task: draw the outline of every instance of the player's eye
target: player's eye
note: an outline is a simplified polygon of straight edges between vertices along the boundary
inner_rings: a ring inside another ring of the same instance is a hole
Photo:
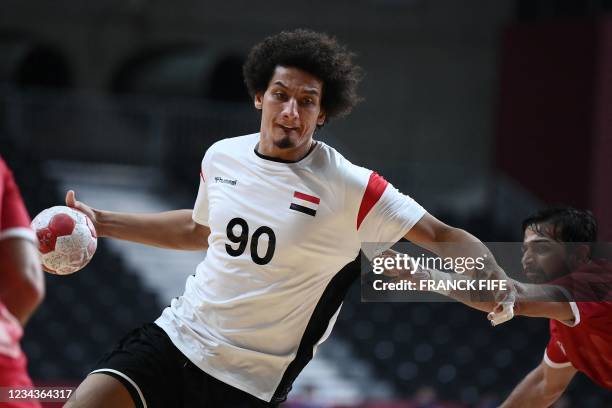
[[[275,92],[274,91],[272,95],[277,99],[280,100],[285,100],[286,98],[286,97],[285,93],[278,91]]]
[[[549,252],[551,248],[550,245],[546,244],[537,244],[535,245],[534,246],[534,252],[538,254],[544,254]]]

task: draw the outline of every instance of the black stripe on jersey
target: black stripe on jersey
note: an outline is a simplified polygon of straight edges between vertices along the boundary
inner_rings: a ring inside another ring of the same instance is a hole
[[[297,351],[296,356],[286,369],[271,401],[269,402],[278,404],[286,399],[294,381],[305,366],[313,358],[313,348],[324,334],[328,327],[331,319],[340,306],[350,286],[360,275],[359,257],[356,260],[348,264],[335,275],[324,290],[310,318],[303,335]]]
[[[314,217],[316,214],[316,210],[300,205],[293,203],[292,202],[289,208],[293,210],[301,212]]]

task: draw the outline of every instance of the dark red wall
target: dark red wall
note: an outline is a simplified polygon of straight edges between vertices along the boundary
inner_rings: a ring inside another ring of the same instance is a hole
[[[601,239],[612,240],[612,214],[608,214],[612,199],[610,184],[612,173],[612,38],[612,20],[602,20],[553,22],[515,25],[507,29],[503,39],[500,81],[500,94],[496,149],[496,162],[500,170],[516,180],[535,195],[549,204],[561,203],[594,210],[600,223]]]

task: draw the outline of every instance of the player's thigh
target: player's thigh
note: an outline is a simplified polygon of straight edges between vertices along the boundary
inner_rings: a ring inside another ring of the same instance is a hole
[[[89,374],[85,379],[72,394],[69,400],[64,406],[64,408],[134,408],[135,404],[129,392],[121,382],[113,377],[102,373]]]

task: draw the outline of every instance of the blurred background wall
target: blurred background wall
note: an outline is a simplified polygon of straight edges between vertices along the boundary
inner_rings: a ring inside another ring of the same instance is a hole
[[[358,164],[373,168],[445,221],[463,227],[488,241],[521,240],[520,219],[539,206],[561,202],[593,210],[601,223],[602,240],[612,238],[612,217],[609,213],[611,164],[612,22],[607,16],[612,7],[609,0],[354,0],[289,2],[274,0],[264,2],[179,0],[171,2],[141,0],[82,2],[67,1],[3,0],[0,4],[0,151],[15,167],[32,213],[60,202],[64,188],[79,186],[94,206],[152,210],[192,205],[197,185],[199,162],[208,145],[219,139],[258,131],[258,117],[242,83],[241,66],[250,47],[267,35],[300,27],[329,32],[357,53],[356,59],[367,73],[360,90],[365,99],[348,118],[331,122],[317,135]],[[429,386],[446,399],[473,406],[503,396],[540,358],[546,339],[546,321],[519,322],[492,335],[481,314],[448,305],[401,309],[399,305],[361,305],[354,290],[339,318],[337,336],[346,345],[332,350],[332,361],[351,348],[395,390],[391,395],[429,395]],[[158,290],[169,284],[147,281],[164,259],[109,246],[92,263],[93,272],[49,281],[48,297],[25,342],[40,380],[77,380],[109,341],[140,322],[154,318],[170,295]],[[71,301],[85,297],[86,289],[117,322],[95,328],[93,335],[65,351],[75,361],[69,370],[58,361],[41,361],[49,346],[39,339],[56,332],[58,347],[64,347],[61,318],[49,329],[49,321],[65,312],[82,325],[81,333],[91,331],[90,318],[100,311],[97,305],[72,317]],[[118,276],[130,296],[157,297],[147,310],[131,311],[111,289]],[[569,396],[594,395],[591,406],[604,406],[604,396],[585,380]],[[480,335],[451,350],[444,339],[460,328]],[[486,347],[502,356],[478,362],[478,350]],[[389,317],[397,313],[407,316],[400,326]],[[191,274],[191,265],[175,267]],[[183,277],[173,284],[179,291]]]
[[[482,184],[490,172],[494,110],[496,106],[498,49],[501,27],[513,17],[514,2],[471,1],[469,6],[453,1],[427,1],[362,0],[332,2],[320,1],[293,3],[272,1],[259,8],[239,1],[210,2],[180,1],[174,3],[137,1],[128,2],[110,1],[76,5],[72,2],[4,2],[0,25],[5,33],[5,47],[47,47],[48,58],[39,57],[35,69],[25,57],[14,56],[3,64],[22,85],[28,85],[25,71],[30,70],[30,85],[54,84],[61,88],[105,95],[129,94],[168,95],[250,104],[242,85],[240,66],[249,48],[262,37],[285,29],[306,27],[331,33],[355,51],[367,74],[361,90],[365,100],[347,120],[338,120],[325,129],[349,157],[373,168],[388,169],[388,178],[418,192],[426,204],[434,205],[476,182]],[[119,130],[101,135],[93,133],[62,135],[65,139],[60,155],[67,155],[65,144],[79,150],[73,139],[86,140],[89,148],[114,160],[145,160],[130,154],[126,158],[117,146],[138,138]],[[232,134],[215,134],[204,129],[209,138],[221,138]],[[147,143],[154,135],[143,136],[138,144]],[[258,130],[252,126],[244,131]]]

